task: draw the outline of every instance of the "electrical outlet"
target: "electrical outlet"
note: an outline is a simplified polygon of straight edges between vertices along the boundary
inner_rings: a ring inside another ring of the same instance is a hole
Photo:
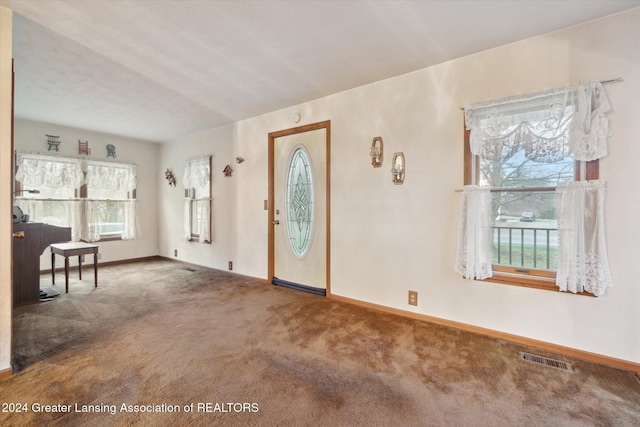
[[[80,260],[81,262],[85,262],[85,256],[84,254],[80,256]]]
[[[174,257],[177,257],[178,255],[178,250],[176,249],[174,249]]]
[[[417,291],[409,291],[408,294],[408,304],[411,305],[417,306],[418,304],[418,295]]]
[[[229,261],[228,265],[228,269],[231,270],[233,270],[233,262],[231,261]]]
[[[97,254],[97,258],[98,260],[102,259],[102,253],[98,252]]]

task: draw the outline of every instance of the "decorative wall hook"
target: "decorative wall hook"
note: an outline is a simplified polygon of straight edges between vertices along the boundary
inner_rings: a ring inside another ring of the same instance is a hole
[[[78,140],[79,152],[80,155],[91,155],[91,150],[88,146],[88,141],[83,142],[80,140]]]
[[[374,137],[371,144],[370,151],[371,163],[373,167],[381,167],[383,160],[383,142],[381,137]]]
[[[167,180],[169,185],[175,187],[176,185],[176,180],[174,176],[173,172],[170,168],[166,168],[168,169],[165,172],[165,177]]]
[[[228,177],[232,176],[232,171],[233,173],[232,167],[231,169],[230,165],[226,165],[225,169],[223,171],[224,176]]]
[[[391,170],[392,174],[392,180],[394,184],[402,184],[404,180],[405,176],[405,158],[403,152],[394,153],[392,161],[392,166]]]
[[[48,146],[48,151],[53,151],[51,150],[59,151],[59,146],[61,142],[59,139],[61,137],[59,136],[50,135],[46,134]]]
[[[112,144],[107,144],[106,146],[107,154],[107,158],[111,157],[115,159],[117,157],[116,152],[116,147]]]

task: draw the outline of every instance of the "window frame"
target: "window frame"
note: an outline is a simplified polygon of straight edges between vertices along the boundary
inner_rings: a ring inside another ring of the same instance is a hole
[[[560,292],[555,283],[556,273],[555,271],[544,270],[492,264],[493,276],[483,280],[489,282],[533,288]],[[467,129],[463,116],[464,145],[463,180],[464,185],[471,185],[479,182],[480,174],[480,156],[472,156],[470,145],[470,137],[471,131]],[[599,179],[599,160],[581,162],[575,160],[574,175],[574,181]],[[547,187],[542,189],[538,187],[536,190],[547,191],[555,191],[555,187]],[[586,295],[593,296],[593,294],[586,292],[581,292],[577,295]],[[529,270],[529,273],[525,274],[516,270]],[[491,190],[494,191],[505,191],[503,190]]]

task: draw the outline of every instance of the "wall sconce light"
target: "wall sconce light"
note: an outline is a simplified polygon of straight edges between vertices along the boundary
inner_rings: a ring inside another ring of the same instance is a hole
[[[383,141],[381,137],[374,137],[371,144],[370,151],[371,163],[373,167],[381,167],[383,160]]]
[[[398,152],[393,154],[391,173],[392,171],[392,179],[393,183],[397,185],[403,183],[405,176],[405,158],[403,152]]]

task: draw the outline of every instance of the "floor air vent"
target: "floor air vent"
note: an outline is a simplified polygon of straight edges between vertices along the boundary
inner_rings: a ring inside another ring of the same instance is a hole
[[[520,351],[519,354],[520,359],[530,362],[565,371],[574,372],[570,363],[537,355]]]

